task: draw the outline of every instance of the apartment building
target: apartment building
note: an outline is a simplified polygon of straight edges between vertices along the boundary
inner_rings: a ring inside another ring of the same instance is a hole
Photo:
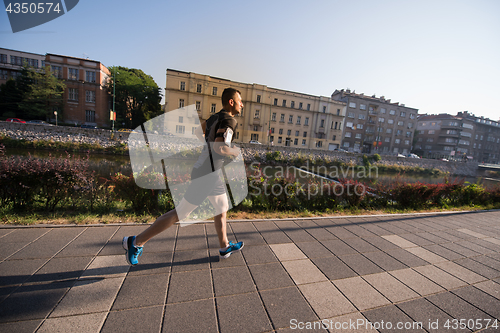
[[[2,48],[0,48],[0,85],[6,83],[8,79],[12,78],[15,79],[21,75],[21,71],[24,65],[28,65],[35,68],[40,69],[45,67],[45,55],[19,51]]]
[[[186,108],[186,116],[175,116],[183,123],[170,124],[167,128],[176,128],[176,134],[189,135],[192,130],[183,126],[184,122],[191,118],[188,106],[194,105],[201,121],[208,119],[210,115],[222,109],[221,94],[225,88],[231,87],[241,91],[244,107],[242,114],[238,117],[238,127],[235,134],[235,142],[259,141],[263,144],[279,146],[286,146],[298,148],[334,149],[340,146],[345,110],[345,103],[322,96],[317,96],[268,87],[264,85],[243,83],[215,77],[170,69],[166,70],[165,111],[169,112],[181,108]]]
[[[331,95],[332,100],[344,102],[347,106],[341,147],[346,150],[353,152],[391,154],[409,154],[412,148],[413,138],[417,120],[418,109],[407,107],[403,104],[397,103],[391,103],[391,100],[384,97],[369,96],[362,94],[358,94],[353,91],[341,89],[343,90],[337,90]]]
[[[49,66],[54,75],[63,80],[66,85],[66,90],[63,95],[64,103],[62,113],[64,122],[79,125],[83,124],[94,125],[100,127],[110,127],[110,99],[107,89],[107,83],[111,75],[110,71],[101,62],[92,60],[53,54],[46,54],[45,59],[45,65]]]
[[[500,122],[491,120],[483,117],[478,117],[466,111],[462,112],[458,112],[456,116],[447,114],[431,115],[424,115],[418,118],[416,140],[414,152],[420,155],[431,158],[442,158],[463,160],[465,159],[488,163],[499,163],[500,159]]]

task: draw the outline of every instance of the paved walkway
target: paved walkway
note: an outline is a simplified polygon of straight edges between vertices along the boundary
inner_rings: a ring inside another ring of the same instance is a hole
[[[354,217],[323,219],[275,220],[230,223],[231,239],[246,241],[244,250],[219,263],[217,254],[218,241],[211,223],[183,227],[175,226],[148,243],[138,266],[131,268],[126,264],[121,242],[122,237],[140,232],[146,226],[131,225],[64,227],[0,228],[0,332],[301,332],[326,331],[319,326],[328,327],[329,332],[393,332],[437,332],[500,331],[500,211],[487,212],[423,215]],[[499,326],[484,329],[487,324]]]

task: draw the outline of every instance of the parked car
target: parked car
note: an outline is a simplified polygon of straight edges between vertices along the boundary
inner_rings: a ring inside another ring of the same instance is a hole
[[[341,148],[335,148],[334,151],[341,152],[347,152],[347,151]]]
[[[254,144],[260,144],[258,145],[262,144],[260,142],[255,140],[251,140],[250,142],[249,140],[249,143]]]
[[[9,122],[24,123],[25,123],[27,122],[23,120],[18,118],[9,118],[5,121]]]
[[[410,158],[415,158],[419,159],[420,157],[418,155],[411,153],[407,156]]]
[[[441,161],[448,162],[449,162],[449,160],[445,158],[438,159]]]
[[[397,156],[399,158],[404,158],[406,157],[402,154],[398,153]]]
[[[93,129],[98,129],[98,127],[93,125],[90,125],[84,124],[80,126],[80,128]]]
[[[31,124],[35,124],[48,125],[52,125],[42,120],[30,120],[25,123]]]

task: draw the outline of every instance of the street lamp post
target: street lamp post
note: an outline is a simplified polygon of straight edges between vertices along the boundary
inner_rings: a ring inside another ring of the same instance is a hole
[[[114,134],[115,117],[115,88],[116,84],[115,80],[116,76],[116,67],[114,68],[113,79],[113,114],[112,127],[112,131]]]

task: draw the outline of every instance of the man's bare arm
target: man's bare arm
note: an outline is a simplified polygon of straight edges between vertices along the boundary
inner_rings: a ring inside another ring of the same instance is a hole
[[[217,154],[225,156],[230,156],[237,157],[240,153],[240,149],[236,147],[231,147],[227,146],[224,142],[224,138],[220,137],[216,137],[214,144],[213,149]]]

